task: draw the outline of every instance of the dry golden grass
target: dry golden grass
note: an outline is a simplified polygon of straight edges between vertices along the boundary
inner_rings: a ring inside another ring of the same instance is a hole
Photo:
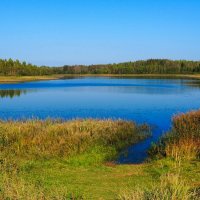
[[[194,111],[189,113],[185,114],[178,115],[173,118],[173,125],[172,136],[170,140],[171,141],[167,143],[166,148],[166,155],[169,156],[175,157],[177,159],[183,158],[188,159],[194,159],[198,157],[199,157],[200,151],[200,111]]]
[[[79,194],[75,194],[67,192],[67,190],[60,190],[56,188],[50,191],[48,191],[39,183],[32,183],[24,181],[23,179],[14,174],[8,174],[4,173],[2,180],[2,185],[0,188],[0,199],[3,200],[68,200],[66,199],[75,200],[82,200],[83,196]]]
[[[54,120],[49,120],[44,121],[40,120],[16,121],[0,121],[0,186],[0,199],[8,199],[16,200],[20,199],[25,200],[48,200],[53,199],[57,200],[72,199],[83,199],[82,195],[71,193],[67,193],[67,188],[62,191],[57,191],[57,187],[54,191],[46,191],[42,185],[28,181],[24,181],[24,179],[20,178],[20,172],[22,173],[21,163],[31,161],[29,162],[34,162],[57,159],[62,159],[68,162],[70,161],[73,167],[74,159],[83,160],[83,164],[89,159],[90,163],[95,161],[96,158],[103,162],[114,158],[121,149],[140,140],[145,138],[150,131],[148,126],[144,125],[138,126],[134,123],[120,120],[115,121],[111,120],[94,120],[90,119],[84,120],[74,120],[70,121]],[[93,154],[86,152],[92,150]]]
[[[130,200],[195,200],[199,197],[197,191],[199,184],[187,183],[193,173],[194,166],[179,171],[175,168],[180,168],[183,164],[177,166],[169,165],[173,169],[169,170],[167,166],[167,161],[163,163],[161,168],[153,162],[142,165],[137,174],[138,167],[133,165],[110,167],[103,165],[76,165],[78,160],[81,164],[86,162],[98,153],[97,157],[103,157],[100,161],[107,161],[114,156],[123,148],[140,140],[145,138],[150,131],[148,125],[143,125],[139,126],[132,122],[107,120],[91,120],[93,119],[65,121],[51,119],[43,121],[39,120],[17,121],[0,121],[0,199],[7,199],[18,200],[16,199],[29,200],[42,199],[46,200],[55,199],[59,200],[66,199],[88,199],[91,195],[91,193],[100,192],[99,197],[103,196],[100,190],[107,192],[107,186],[112,191],[113,187],[119,185],[117,193],[121,191],[125,185],[130,189],[120,194],[119,199]],[[183,155],[177,145],[187,146],[186,143],[181,143],[184,139],[199,138],[197,121],[200,112],[193,112],[190,118],[190,123],[185,122],[185,115],[174,119],[175,127],[172,133],[170,133],[165,141],[164,152],[169,157],[188,155],[188,149],[193,148],[188,145],[187,150]],[[187,130],[197,131],[191,135],[188,131],[182,132],[180,123],[183,123]],[[86,185],[86,190],[79,190],[75,193],[79,183],[81,186]],[[109,182],[115,175],[117,179],[113,179],[116,184]],[[56,181],[54,185],[50,187],[52,179]],[[104,157],[105,152],[111,157]],[[89,191],[90,187],[96,191]],[[173,149],[173,154],[168,151]],[[105,197],[110,196],[110,194],[105,194]],[[117,170],[116,171],[113,175],[113,170]],[[131,186],[134,190],[130,191]],[[199,179],[195,179],[196,183]],[[101,183],[106,180],[104,184]],[[192,190],[190,188],[197,188]],[[91,148],[93,153],[90,152]],[[93,158],[92,162],[96,159]],[[173,146],[167,146],[168,144]],[[44,167],[44,170],[40,169]]]
[[[20,82],[35,81],[48,80],[52,80],[59,79],[64,77],[64,75],[47,75],[45,76],[0,76],[0,83],[4,84],[5,83],[16,83]]]
[[[41,158],[44,157],[49,158],[56,157],[68,157],[72,155],[76,155],[81,153],[96,145],[114,147],[117,151],[126,146],[137,142],[140,140],[145,138],[148,128],[146,125],[138,127],[132,122],[105,120],[75,120],[71,121],[51,120],[39,121],[41,120],[17,121],[0,121],[0,149],[4,156],[5,157],[9,157],[13,156]]]
[[[119,197],[119,200],[197,200],[199,199],[198,195],[196,191],[192,191],[185,181],[177,174],[171,174],[169,173],[165,175],[160,177],[160,183],[158,186],[157,184],[153,185],[151,189],[144,189],[138,188],[132,191],[127,192],[123,192]]]
[[[172,157],[176,159],[176,160],[185,159],[187,160],[198,159],[200,155],[200,111],[194,111],[187,113],[178,115],[173,118],[173,127],[171,131],[165,136],[161,139],[160,144],[156,145],[153,146],[150,151],[151,155],[156,155],[161,156]]]

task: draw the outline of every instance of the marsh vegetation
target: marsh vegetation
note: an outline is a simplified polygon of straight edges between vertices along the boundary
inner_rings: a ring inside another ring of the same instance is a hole
[[[163,136],[158,144],[153,145],[149,152],[151,156],[166,157],[170,157],[176,160],[183,160],[181,159],[190,160],[199,159],[200,155],[200,111],[194,111],[184,114],[176,115],[178,116],[173,117],[173,123],[172,130]]]
[[[160,177],[159,185],[157,184],[152,185],[151,189],[139,190],[134,190],[130,192],[126,192],[120,196],[120,199],[128,200],[129,199],[137,200],[142,199],[146,200],[150,199],[157,200],[196,200],[200,199],[200,175],[199,171],[196,171],[199,165],[200,153],[200,111],[194,111],[184,114],[179,114],[173,118],[173,125],[171,131],[166,134],[161,138],[159,142],[153,145],[149,151],[149,154],[152,160],[149,162],[154,162],[159,160],[164,163],[163,167],[166,167],[166,160],[174,162],[174,166],[171,166],[171,172],[173,171],[173,173],[167,173],[166,175]],[[186,178],[191,177],[198,176],[197,182],[194,182],[192,187],[187,183],[191,182]],[[186,163],[190,165],[194,165],[196,170],[192,172],[186,167]],[[179,175],[184,172],[184,177]]]
[[[200,165],[199,160],[199,116],[200,111],[174,117],[173,130],[151,149],[153,156],[151,160],[146,163],[138,165],[118,165],[112,162],[121,149],[128,145],[135,143],[146,138],[149,134],[150,128],[146,125],[137,125],[133,122],[105,120],[79,120],[69,121],[55,120],[3,121],[0,122],[1,167],[0,196],[3,199],[119,199],[130,200],[134,199],[177,200],[186,200],[199,199],[200,176],[199,169]],[[192,142],[194,148],[192,149],[186,145]]]

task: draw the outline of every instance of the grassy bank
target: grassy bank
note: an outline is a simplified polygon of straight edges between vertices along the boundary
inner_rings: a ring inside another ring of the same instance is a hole
[[[139,77],[143,78],[147,77],[147,78],[151,77],[160,78],[158,77],[163,78],[185,78],[200,79],[200,74],[66,74],[62,76],[66,77],[70,76],[68,77],[134,77],[132,78],[136,77],[141,78]]]
[[[148,126],[144,125],[138,126],[132,122],[105,120],[76,120],[72,121],[50,120],[43,121],[37,120],[31,120],[29,121],[1,121],[0,123],[1,175],[1,196],[4,200],[7,197],[13,199],[19,198],[28,199],[30,194],[29,190],[35,193],[35,198],[41,198],[37,194],[37,189],[42,193],[40,195],[48,196],[49,192],[53,186],[51,181],[57,181],[58,186],[66,195],[76,195],[76,184],[69,188],[70,192],[68,193],[68,184],[78,180],[86,175],[88,180],[93,177],[96,178],[95,174],[104,169],[103,163],[113,161],[122,149],[139,141],[147,137],[150,131]],[[63,188],[62,181],[67,181],[67,190]],[[45,185],[44,188],[39,184]],[[86,173],[89,168],[89,174]],[[40,185],[38,187],[36,183]]]
[[[16,83],[32,81],[51,80],[56,80],[65,78],[84,77],[119,77],[146,78],[177,78],[196,79],[200,79],[200,74],[159,74],[119,74],[62,74],[58,75],[54,75],[38,76],[0,76],[0,84],[11,83]]]
[[[7,159],[14,156],[26,159],[40,159],[65,158],[70,159],[85,153],[94,153],[94,158],[98,159],[90,162],[94,163],[100,159],[100,162],[115,158],[118,152],[127,146],[135,143],[145,138],[148,127],[144,125],[142,126],[138,126],[132,122],[105,120],[76,120],[72,121],[52,120],[49,119],[45,121],[33,120],[23,122],[21,121],[15,121],[0,122],[1,132],[1,144],[2,156]],[[95,153],[99,152],[100,154],[96,157]]]
[[[199,114],[195,112],[190,114],[178,116],[174,120],[174,125],[171,134],[178,140],[165,140],[153,147],[153,160],[139,165],[117,165],[112,161],[124,147],[144,139],[149,132],[149,128],[145,125],[139,126],[131,122],[106,120],[78,120],[65,122],[48,120],[44,121],[35,120],[22,122],[4,121],[0,122],[1,175],[0,182],[0,199],[29,199],[114,199],[135,200],[140,199],[171,200],[181,200],[198,199],[200,183],[200,164],[198,154],[191,157],[184,156],[180,154],[181,159],[176,159],[173,154],[166,154],[169,145],[173,146],[178,144],[179,139],[188,138],[199,137]],[[187,130],[187,137],[185,137],[186,133],[182,134],[182,130]],[[185,151],[190,150],[187,147]]]
[[[9,83],[18,83],[22,82],[35,81],[50,80],[54,80],[59,79],[63,77],[63,75],[48,75],[44,76],[0,76],[0,84]]]
[[[134,190],[130,192],[125,193],[122,197],[122,199],[154,199],[158,200],[163,199],[163,200],[167,199],[182,200],[180,199],[189,200],[200,199],[200,173],[199,169],[200,163],[200,111],[193,111],[188,113],[178,115],[173,118],[173,125],[171,131],[163,136],[158,143],[153,145],[149,151],[149,155],[153,160],[149,161],[153,164],[161,162],[163,166],[162,169],[169,166],[170,172],[169,172],[163,176],[160,176],[160,180],[158,185],[154,185],[151,189]],[[166,163],[168,162],[174,163],[171,166]]]
[[[200,111],[194,111],[187,113],[178,115],[173,118],[173,127],[171,131],[161,138],[160,142],[151,148],[149,152],[151,156],[155,155],[160,158],[165,157],[170,157],[178,161],[181,160],[190,160],[199,159],[200,157]]]

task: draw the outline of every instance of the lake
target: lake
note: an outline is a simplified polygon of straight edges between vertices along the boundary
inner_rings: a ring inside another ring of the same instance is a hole
[[[170,129],[171,125],[171,118],[176,114],[200,108],[200,82],[196,80],[184,79],[150,78],[132,78],[87,77],[83,78],[71,78],[60,80],[42,81],[11,84],[0,84],[0,119],[17,119],[38,118],[43,119],[48,117],[53,118],[73,119],[78,118],[95,118],[108,119],[106,118],[132,120],[138,123],[149,123],[153,128],[153,133],[152,137],[125,150],[126,154],[122,153],[118,159],[118,163],[142,163],[147,157],[146,151],[152,143],[156,141],[164,132]]]

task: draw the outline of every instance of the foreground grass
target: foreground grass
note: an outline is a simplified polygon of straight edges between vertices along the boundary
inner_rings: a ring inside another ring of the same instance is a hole
[[[2,179],[1,186],[1,192],[2,198],[9,198],[13,199],[20,198],[24,199],[28,198],[29,194],[28,190],[35,192],[35,197],[37,200],[37,184],[39,184],[40,194],[48,197],[49,193],[55,186],[60,191],[64,191],[68,195],[74,196],[80,190],[81,194],[86,192],[73,183],[78,181],[78,185],[82,187],[93,184],[92,177],[101,179],[98,175],[105,170],[106,174],[109,170],[102,163],[114,160],[122,149],[143,139],[149,135],[149,127],[145,125],[138,126],[132,122],[105,120],[76,120],[72,121],[50,120],[43,121],[37,120],[31,120],[29,121],[1,121],[0,123],[1,175]],[[80,183],[81,177],[89,180],[89,183]],[[27,180],[28,185],[25,184]],[[53,198],[52,195],[49,199]]]
[[[152,165],[148,170],[152,171],[154,174],[153,180],[160,174],[157,183],[153,183],[150,187],[137,187],[125,192],[120,195],[120,199],[129,200],[173,200],[196,200],[200,199],[200,172],[199,168],[200,164],[199,160],[200,156],[200,111],[194,111],[184,114],[178,115],[173,118],[173,125],[172,129],[168,134],[164,135],[158,143],[153,145],[149,152],[150,156],[156,160],[150,162]],[[159,169],[158,163],[160,163],[162,167]]]
[[[85,153],[94,155],[97,162],[107,161],[114,158],[122,149],[143,139],[147,136],[149,129],[147,125],[138,126],[133,122],[105,120],[77,120],[71,121],[53,120],[49,120],[43,121],[38,120],[20,121],[5,121],[0,122],[0,139],[2,158],[9,158],[13,156],[25,159],[40,159],[63,158],[70,160],[74,159],[78,156],[78,161]]]
[[[152,199],[159,200],[182,200],[199,199],[200,177],[200,165],[198,154],[192,157],[183,156],[181,153],[178,160],[173,154],[161,153],[167,151],[169,145],[178,145],[170,140],[166,140],[162,147],[158,144],[153,148],[154,154],[154,159],[156,154],[157,158],[146,163],[138,165],[118,165],[112,162],[122,148],[129,145],[144,139],[149,132],[149,129],[147,125],[139,126],[131,122],[105,120],[79,120],[66,122],[49,120],[43,121],[34,120],[36,121],[14,122],[0,122],[1,173],[0,184],[0,199],[101,199],[148,200]],[[198,137],[199,117],[197,112],[187,115],[186,120],[184,115],[175,119],[174,128],[171,134],[175,134],[177,139],[184,138],[186,133],[182,134],[177,133],[177,128],[183,121],[188,125],[187,130],[191,131],[190,127],[196,126],[192,134]],[[189,125],[185,120],[193,121]],[[195,116],[195,120],[192,120],[190,115]],[[188,139],[191,134],[187,131]]]
[[[146,193],[147,190],[150,194],[154,193],[155,189],[162,189],[159,194],[162,195],[162,191],[166,191],[166,184],[172,184],[175,190],[177,187],[181,187],[180,192],[184,194],[190,195],[190,191],[198,192],[196,188],[200,187],[200,171],[199,173],[200,165],[196,160],[191,162],[187,161],[182,162],[181,165],[177,164],[174,160],[168,159],[162,159],[162,160],[140,165],[110,165],[108,164],[91,166],[93,165],[81,166],[73,165],[68,163],[64,160],[46,160],[21,162],[16,164],[14,168],[18,165],[18,167],[15,173],[9,173],[11,172],[4,173],[2,189],[5,195],[13,198],[13,194],[19,194],[20,192],[21,199],[30,199],[30,192],[33,196],[37,196],[38,193],[44,196],[48,199],[54,199],[51,197],[56,196],[60,199],[71,196],[87,199],[135,199],[135,195],[139,193],[137,192]],[[180,197],[181,198],[173,198],[179,200],[185,199]],[[154,198],[157,200],[161,200],[163,198]],[[171,179],[171,183],[167,181]],[[140,198],[141,200],[146,198]]]

